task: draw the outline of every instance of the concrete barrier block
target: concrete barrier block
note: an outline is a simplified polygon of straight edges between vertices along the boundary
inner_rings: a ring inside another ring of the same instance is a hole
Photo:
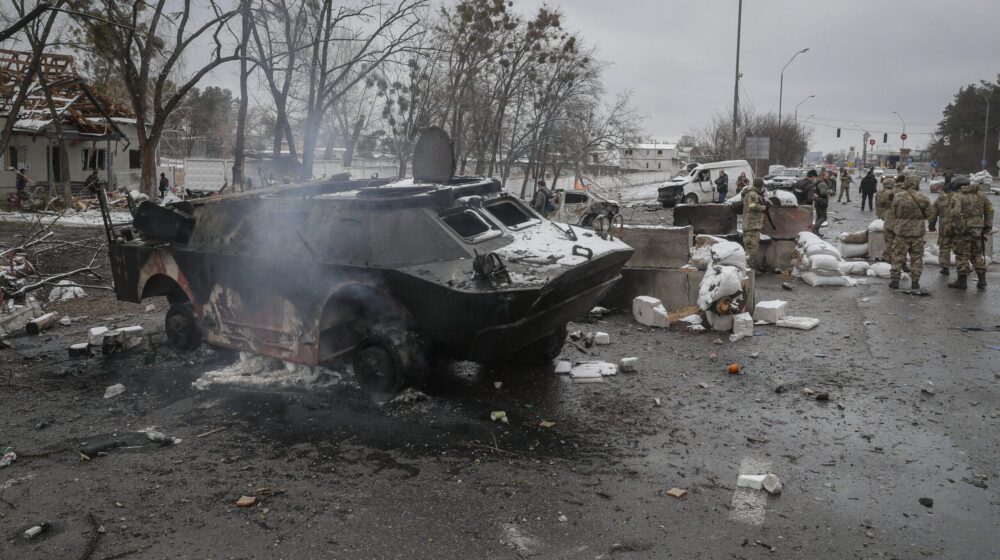
[[[796,207],[773,207],[768,210],[774,223],[775,228],[765,219],[762,233],[773,238],[784,239],[795,239],[801,231],[810,231],[813,218],[813,208],[809,206],[800,206]]]
[[[674,226],[692,226],[694,234],[728,235],[737,233],[737,213],[733,206],[726,204],[698,204],[688,205],[682,204],[674,208],[673,212]]]
[[[779,300],[772,300],[757,303],[754,310],[754,318],[758,321],[764,321],[770,323],[775,323],[780,320],[784,319],[788,303],[787,301]]]
[[[633,315],[636,321],[646,326],[666,328],[670,323],[667,311],[665,307],[660,300],[654,297],[646,296],[638,296],[633,299],[632,306]]]
[[[641,268],[680,268],[688,262],[693,241],[693,230],[691,226],[679,227],[628,225],[623,228],[620,235],[622,240],[635,250],[626,266]]]
[[[660,300],[668,311],[674,311],[697,305],[698,291],[703,272],[693,268],[677,269],[637,268],[626,267],[622,271],[622,279],[605,295],[602,305],[628,309],[637,296],[649,296]]]
[[[868,236],[868,258],[881,258],[883,255],[885,247],[885,239],[884,232],[869,231]]]
[[[793,268],[792,259],[792,254],[796,248],[796,241],[789,239],[780,239],[772,238],[769,240],[761,240],[758,252],[755,257],[755,267],[760,270],[766,270],[770,271],[775,269],[786,270]]]

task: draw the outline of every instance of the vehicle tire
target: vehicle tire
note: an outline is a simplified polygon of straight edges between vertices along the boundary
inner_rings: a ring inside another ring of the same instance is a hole
[[[398,327],[377,326],[371,329],[359,343],[353,355],[352,364],[356,381],[370,398],[378,402],[384,402],[392,398],[406,385],[416,386],[423,385],[430,362],[427,346],[416,332]]]
[[[662,208],[666,209],[668,208],[672,208],[676,206],[676,202],[669,202],[661,201],[660,203]]]
[[[506,360],[514,363],[535,365],[549,363],[554,359],[558,357],[566,341],[568,334],[567,327],[564,325],[555,331],[519,349]]]
[[[592,229],[594,220],[596,216],[592,214],[585,217],[584,218],[581,223],[581,227],[588,228]]]
[[[165,331],[169,343],[176,351],[188,352],[197,348],[202,342],[202,334],[192,307],[188,301],[181,303],[173,303],[168,310],[165,319]]]
[[[687,204],[697,204],[698,202],[698,196],[692,193],[687,195],[683,197],[682,202],[682,203]]]

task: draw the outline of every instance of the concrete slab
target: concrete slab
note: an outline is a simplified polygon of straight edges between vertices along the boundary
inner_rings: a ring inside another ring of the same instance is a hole
[[[737,233],[737,214],[735,208],[727,204],[702,204],[686,205],[682,204],[674,208],[673,218],[675,226],[692,226],[695,234],[727,235]]]
[[[795,239],[801,231],[810,231],[813,218],[813,208],[809,206],[799,206],[797,207],[773,207],[768,210],[776,228],[772,228],[766,217],[762,233],[773,238],[784,239]]]
[[[626,266],[638,268],[679,268],[687,264],[690,257],[690,250],[693,243],[693,228],[689,226],[679,227],[627,225],[621,231],[620,238],[635,250]]]
[[[884,252],[885,246],[885,239],[884,232],[875,232],[869,231],[868,236],[868,244],[869,248],[868,255],[869,259],[881,258]]]
[[[770,240],[762,240],[756,258],[755,267],[761,270],[771,271],[775,269],[788,270],[792,268],[792,254],[796,247],[796,241],[789,239],[777,239],[773,238]]]
[[[697,305],[699,287],[703,272],[691,269],[626,268],[622,270],[622,278],[608,293],[602,302],[603,305],[627,309],[631,308],[633,300],[638,296],[650,296],[660,300],[669,312]]]

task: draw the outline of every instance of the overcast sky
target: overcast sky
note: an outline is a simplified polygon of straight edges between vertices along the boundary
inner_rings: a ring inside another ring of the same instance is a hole
[[[792,119],[795,105],[811,94],[817,96],[802,104],[797,115],[814,127],[811,149],[827,151],[861,145],[861,132],[847,129],[858,125],[872,131],[882,149],[882,132],[889,132],[889,148],[898,148],[902,125],[893,110],[906,119],[907,147],[923,146],[958,87],[1000,74],[1000,2],[993,0],[745,0],[743,8],[741,67],[743,78],[740,99],[760,112],[778,110],[780,69],[796,51],[809,47],[785,71],[783,114]],[[599,48],[598,57],[609,64],[604,79],[609,95],[631,89],[647,134],[669,142],[704,125],[715,113],[732,110],[738,0],[514,0],[515,10],[526,16],[544,3],[565,13],[563,25]],[[224,77],[225,85],[237,91],[234,64],[232,79]],[[843,136],[836,139],[835,128],[844,127]]]

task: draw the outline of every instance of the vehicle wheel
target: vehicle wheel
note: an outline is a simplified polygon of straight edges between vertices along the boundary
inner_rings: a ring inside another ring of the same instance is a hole
[[[595,215],[588,215],[583,219],[581,223],[581,227],[590,228],[592,228]]]
[[[682,203],[687,204],[696,204],[698,203],[698,199],[697,195],[693,194],[689,194],[685,196],[684,196],[682,200]]]
[[[558,357],[566,341],[568,334],[566,326],[564,325],[552,333],[527,345],[516,351],[516,353],[510,356],[509,361],[522,364],[541,364],[548,363]]]
[[[661,200],[661,207],[665,209],[669,208],[673,208],[677,204],[673,202],[662,202]]]
[[[186,352],[196,349],[202,343],[202,334],[198,326],[197,319],[189,302],[171,304],[167,312],[165,320],[165,331],[169,343],[175,350]]]
[[[392,327],[377,327],[370,330],[358,345],[354,353],[352,363],[356,380],[366,394],[378,402],[384,402],[392,398],[406,385],[422,385],[425,380],[429,359],[427,348],[417,333],[402,328]]]

